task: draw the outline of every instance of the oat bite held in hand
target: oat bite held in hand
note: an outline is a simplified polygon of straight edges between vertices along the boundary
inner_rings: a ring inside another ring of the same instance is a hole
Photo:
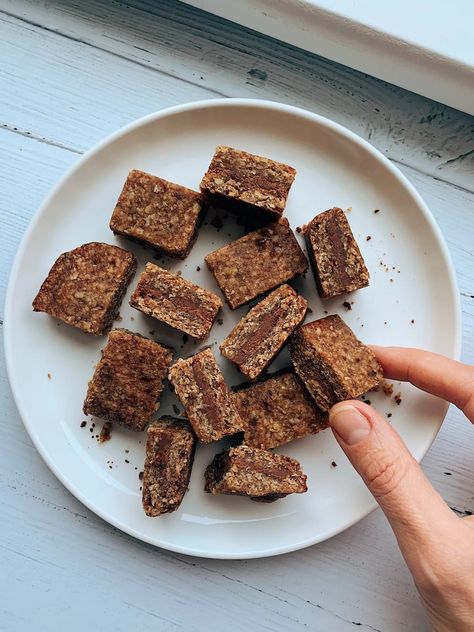
[[[163,322],[172,327],[192,336],[197,339],[203,339],[207,338],[219,310],[222,306],[222,301],[215,294],[188,281],[152,263],[147,263],[144,271],[141,275],[137,286],[131,297],[130,304],[134,308]]]
[[[307,310],[307,301],[296,293],[289,285],[284,284],[272,292],[254,307],[244,316],[221,344],[220,348],[222,355],[235,364],[242,374],[251,379],[256,378],[272,361],[282,348],[290,335],[303,321]]]
[[[379,385],[383,378],[383,370],[371,349],[358,340],[352,331],[338,315],[331,315],[302,326],[292,335],[288,345],[295,370],[305,384],[316,403],[323,411],[327,411],[337,402],[356,398]]]
[[[163,383],[172,360],[172,350],[139,334],[133,333],[124,329],[115,329],[108,335],[108,341],[101,358],[89,383],[83,410],[86,415],[94,415],[112,422],[117,422],[132,430],[143,431],[149,421],[159,407],[159,398],[163,389]]]
[[[255,501],[269,503],[293,493],[303,493],[307,492],[306,476],[302,471],[299,462],[292,458],[266,450],[244,446],[238,446],[224,451],[216,455],[205,471],[205,491],[214,494],[225,494],[246,496]]]
[[[54,317],[87,333],[104,336],[110,329],[114,320],[118,317],[121,303],[127,287],[136,270],[137,263],[133,253],[116,246],[92,241],[71,251],[61,254],[54,264],[33,302],[33,310],[37,312],[45,312]]]
[[[211,349],[207,348],[186,359],[180,359],[169,369],[169,379],[175,390],[176,394],[184,406],[186,415],[199,439],[205,444],[239,432],[242,428],[242,423],[233,399]]]
[[[153,517],[175,511],[180,505],[187,490],[192,468],[196,443],[196,437],[189,424],[184,420],[167,416],[159,419],[148,426],[147,431],[146,458],[144,468],[142,484],[142,503],[146,515]]]
[[[197,236],[197,229],[203,209],[203,199],[200,193],[150,174],[137,170],[132,170],[128,175],[110,220],[110,228],[115,233],[141,242],[168,256],[184,259],[189,252]]]
[[[264,293],[306,272],[308,268],[308,263],[286,218],[283,218],[277,222],[249,233],[243,237],[205,256],[206,264],[214,276],[231,309],[235,309]]]
[[[226,146],[218,146],[206,173],[201,182],[200,187],[208,203],[250,218],[271,221],[275,221],[283,214],[290,188],[296,176],[296,170],[292,167],[277,161]]]

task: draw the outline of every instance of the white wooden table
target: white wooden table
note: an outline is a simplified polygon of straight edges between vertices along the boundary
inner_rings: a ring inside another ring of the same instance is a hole
[[[110,132],[135,118],[173,104],[218,96],[260,97],[298,105],[334,119],[369,140],[399,166],[425,198],[446,237],[457,270],[463,304],[465,361],[474,362],[474,180],[474,118],[173,1],[133,0],[126,3],[95,0],[0,0],[0,113],[1,219],[0,320],[10,265],[28,221],[51,186],[84,151]],[[376,512],[343,534],[320,545],[277,558],[252,561],[216,561],[192,558],[154,549],[115,530],[87,510],[61,486],[41,460],[22,426],[2,366],[0,394],[1,453],[0,464],[0,630],[199,630],[342,630],[421,631],[427,627],[409,575],[382,514]],[[474,511],[474,430],[453,408],[423,465],[431,480],[455,512]]]

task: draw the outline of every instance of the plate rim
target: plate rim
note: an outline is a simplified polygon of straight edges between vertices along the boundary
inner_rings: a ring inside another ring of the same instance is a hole
[[[456,273],[448,247],[439,226],[424,200],[405,175],[384,155],[369,142],[339,123],[303,108],[269,100],[242,98],[220,98],[194,101],[162,109],[134,120],[110,134],[94,145],[72,164],[52,187],[32,216],[18,246],[10,272],[6,293],[3,332],[7,373],[15,404],[28,434],[43,460],[55,476],[69,492],[92,512],[113,526],[147,544],[177,553],[210,559],[253,559],[276,556],[305,548],[319,543],[339,534],[359,522],[379,507],[374,499],[362,514],[345,522],[336,529],[330,529],[315,537],[307,538],[291,544],[255,551],[218,551],[214,552],[162,542],[141,533],[119,520],[110,516],[80,491],[56,465],[35,432],[21,398],[19,385],[15,382],[13,374],[13,355],[12,342],[9,333],[14,301],[13,292],[24,253],[31,235],[51,201],[66,181],[70,178],[92,157],[110,144],[143,126],[161,119],[200,109],[242,107],[266,109],[303,118],[327,128],[361,147],[383,165],[414,200],[428,223],[443,257],[447,270],[452,303],[454,310],[452,358],[459,360],[461,352],[462,334],[461,304]],[[446,401],[440,425],[433,432],[425,451],[415,457],[419,462],[429,450],[444,421],[449,405]]]

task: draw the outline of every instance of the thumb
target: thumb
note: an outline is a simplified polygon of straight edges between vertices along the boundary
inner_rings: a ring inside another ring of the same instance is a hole
[[[457,519],[439,495],[434,489],[394,428],[371,407],[357,400],[338,403],[330,410],[330,425],[339,444],[385,513],[394,531],[406,560],[410,567],[410,558],[421,555],[424,548],[431,548],[434,536],[438,540],[447,537]]]

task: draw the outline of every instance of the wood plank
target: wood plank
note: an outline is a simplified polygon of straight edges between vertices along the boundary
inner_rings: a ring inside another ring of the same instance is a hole
[[[474,125],[472,117],[358,72],[246,29],[173,0],[134,0],[126,5],[95,0],[57,0],[49,3],[47,8],[33,0],[1,0],[3,38],[0,44],[1,58],[8,61],[0,70],[0,81],[10,88],[12,76],[16,89],[27,90],[30,85],[36,86],[26,102],[11,104],[11,99],[0,101],[6,122],[56,142],[66,130],[74,148],[83,149],[126,121],[172,103],[217,95],[265,98],[301,106],[333,119],[361,135],[390,157],[412,167],[472,190],[472,171],[474,164]],[[47,107],[60,91],[66,109],[51,120]],[[175,76],[187,82],[178,87]],[[94,82],[89,81],[91,67],[94,71]]]

